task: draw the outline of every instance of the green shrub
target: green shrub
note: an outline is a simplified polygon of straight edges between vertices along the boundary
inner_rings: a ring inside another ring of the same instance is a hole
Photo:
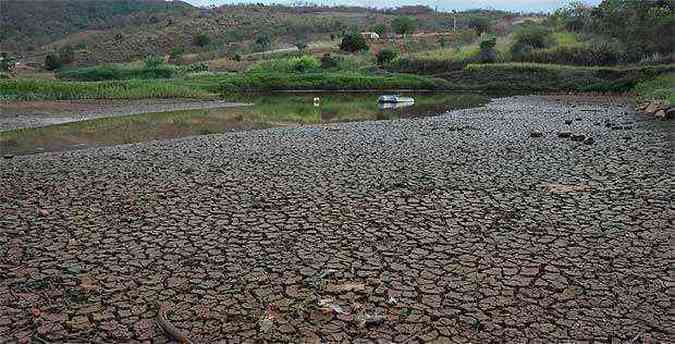
[[[144,62],[144,66],[149,69],[152,68],[156,68],[162,66],[164,63],[164,58],[160,56],[152,55],[150,55],[145,57]]]
[[[376,56],[377,60],[377,63],[381,65],[387,63],[389,63],[395,60],[399,55],[398,51],[394,49],[390,48],[385,48],[381,50],[380,50]]]
[[[15,58],[9,56],[7,53],[3,52],[4,53],[0,53],[0,72],[9,73],[13,72],[15,65],[16,61]]]
[[[551,47],[554,42],[552,31],[548,28],[539,24],[524,24],[514,33],[511,51],[512,56],[516,58],[521,58],[529,54],[533,49],[542,49]]]
[[[412,34],[416,30],[417,24],[415,17],[405,16],[399,16],[392,21],[391,25],[393,30],[398,34],[404,35],[408,34]]]
[[[331,54],[327,53],[322,56],[320,61],[322,70],[323,69],[329,69],[336,68],[338,65],[340,57],[332,56]]]
[[[354,32],[345,35],[342,40],[340,46],[340,50],[353,53],[356,52],[369,49],[367,43],[360,33]]]
[[[209,45],[211,41],[209,36],[205,33],[198,33],[200,34],[196,34],[193,38],[193,44],[196,46],[201,47],[205,47]]]
[[[45,58],[45,69],[52,71],[63,67],[63,62],[59,55],[55,54],[51,53],[53,54],[48,54]]]

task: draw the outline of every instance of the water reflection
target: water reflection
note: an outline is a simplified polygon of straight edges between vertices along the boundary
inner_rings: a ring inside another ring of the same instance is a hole
[[[48,151],[59,151],[85,148],[95,146],[131,143],[198,135],[217,134],[234,130],[243,130],[293,125],[301,125],[336,122],[372,120],[385,120],[438,115],[453,109],[469,108],[485,104],[489,100],[485,96],[469,94],[426,94],[414,95],[415,103],[377,104],[378,94],[362,94],[327,93],[323,94],[293,94],[249,95],[226,98],[223,100],[256,104],[251,107],[177,111],[95,119],[86,121],[29,129],[0,132],[0,154],[27,154]]]

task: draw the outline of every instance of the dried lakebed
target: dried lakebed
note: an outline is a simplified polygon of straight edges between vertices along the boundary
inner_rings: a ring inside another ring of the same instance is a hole
[[[672,326],[673,152],[672,123],[641,120],[620,102],[568,103],[538,96],[497,99],[484,108],[454,111],[444,116],[417,119],[272,129],[0,159],[0,270],[0,339],[13,343],[32,337],[49,342],[169,342],[166,334],[155,324],[156,301],[170,306],[168,320],[196,343],[255,342],[384,342],[407,343],[577,341],[627,342],[634,339],[675,342]],[[591,145],[557,135],[560,130],[595,138]]]

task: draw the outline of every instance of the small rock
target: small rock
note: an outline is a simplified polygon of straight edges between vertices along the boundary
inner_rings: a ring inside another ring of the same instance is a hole
[[[572,135],[571,132],[559,132],[558,135],[558,137],[563,138],[568,138]]]
[[[671,107],[665,110],[665,117],[662,119],[666,119],[669,120],[675,118],[675,107]]]
[[[644,111],[645,113],[649,114],[653,114],[659,110],[659,106],[657,103],[653,102],[649,104]]]
[[[583,140],[583,143],[587,145],[591,145],[594,144],[594,139],[592,137],[588,137]]]
[[[665,119],[666,115],[666,112],[664,110],[660,110],[655,113],[655,117],[659,119]]]
[[[38,211],[37,211],[39,215],[44,217],[49,216],[49,211],[45,209],[38,209]]]
[[[573,121],[571,120],[565,120],[565,124],[570,125],[571,125]]]
[[[586,137],[582,134],[573,134],[572,136],[571,134],[571,139],[574,141],[584,141]]]
[[[578,117],[574,119],[577,121],[582,121],[582,118]]]
[[[539,132],[530,132],[530,137],[543,137],[543,133]]]
[[[3,158],[6,159],[10,159],[14,158],[14,155],[8,154],[6,155],[4,155]]]

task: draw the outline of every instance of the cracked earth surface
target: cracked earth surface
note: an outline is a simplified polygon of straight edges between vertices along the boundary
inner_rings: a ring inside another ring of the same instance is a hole
[[[673,150],[672,123],[640,119],[621,102],[569,103],[541,97],[514,97],[495,100],[485,108],[464,110],[433,118],[252,131],[0,160],[0,342],[93,342],[171,342],[155,323],[156,301],[170,306],[169,320],[196,343],[280,342],[313,343],[585,342],[673,341]],[[557,136],[560,130],[595,138],[592,145]]]

